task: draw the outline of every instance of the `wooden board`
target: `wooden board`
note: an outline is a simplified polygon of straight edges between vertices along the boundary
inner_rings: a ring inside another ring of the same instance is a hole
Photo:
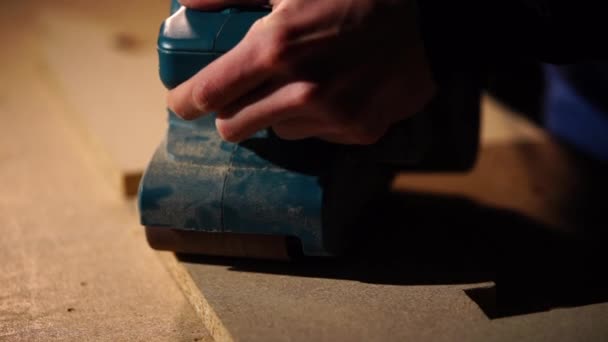
[[[394,180],[393,193],[362,217],[361,223],[367,234],[356,257],[343,260],[315,260],[292,264],[182,256],[178,262],[164,254],[164,260],[217,340],[304,341],[472,341],[570,341],[574,340],[601,341],[608,339],[608,287],[602,278],[608,258],[601,244],[579,239],[587,236],[576,230],[593,230],[594,225],[580,218],[589,215],[601,219],[599,206],[585,206],[582,178],[600,192],[608,189],[602,179],[605,169],[568,152],[541,131],[490,99],[484,98],[483,146],[478,165],[471,173],[460,175],[401,174]],[[605,227],[605,219],[596,224],[596,228]]]
[[[207,341],[211,339],[200,320],[155,255],[147,246],[132,203],[126,202],[108,187],[95,159],[66,118],[64,104],[40,77],[40,71],[45,69],[34,24],[29,21],[30,8],[27,2],[12,1],[3,3],[0,12],[0,39],[6,47],[0,57],[0,194],[0,341],[84,341],[97,340],[120,341]]]
[[[325,260],[291,264],[240,261],[216,258],[175,258],[167,252],[159,255],[189,300],[190,306],[163,272],[143,240],[133,209],[116,197],[116,188],[128,194],[164,131],[164,94],[154,72],[156,59],[153,49],[157,26],[165,15],[166,1],[92,1],[58,0],[9,2],[2,4],[3,24],[25,30],[4,30],[2,40],[12,49],[0,56],[0,73],[7,81],[0,84],[0,178],[8,181],[0,192],[0,224],[4,227],[0,255],[5,261],[0,268],[0,337],[12,339],[205,340],[314,340],[606,340],[608,311],[605,289],[577,268],[600,274],[604,271],[597,255],[561,236],[575,232],[582,218],[603,218],[603,208],[584,205],[590,194],[605,194],[606,183],[585,165],[590,163],[567,152],[541,132],[491,101],[484,102],[484,148],[477,168],[468,175],[401,175],[394,181],[394,192],[361,223],[370,231],[364,252],[349,260]],[[102,181],[104,177],[115,185],[111,189]],[[202,320],[209,332],[199,326]]]
[[[156,39],[160,23],[168,15],[169,1],[69,1],[39,2],[30,14],[39,27],[38,43],[44,60],[46,80],[56,93],[63,101],[71,120],[81,129],[81,134],[107,176],[117,190],[128,196],[136,195],[139,180],[154,151],[160,142],[166,129],[165,90],[158,77],[158,60],[156,50]]]

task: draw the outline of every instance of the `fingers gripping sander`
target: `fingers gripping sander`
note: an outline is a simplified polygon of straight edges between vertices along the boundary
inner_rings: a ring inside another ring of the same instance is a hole
[[[425,111],[395,126],[376,145],[356,147],[332,144],[313,139],[287,142],[275,136],[271,130],[265,130],[238,144],[223,141],[215,130],[214,115],[209,115],[193,121],[184,121],[169,111],[169,124],[167,136],[156,151],[140,183],[139,210],[149,243],[153,248],[188,253],[265,258],[284,258],[294,253],[312,256],[334,256],[342,254],[347,246],[349,228],[356,224],[359,216],[380,193],[388,191],[392,175],[398,170],[466,170],[473,165],[477,150],[479,115],[479,92],[476,85],[460,84],[444,87]],[[266,9],[229,9],[213,12],[203,12],[186,9],[173,0],[172,14],[161,27],[158,43],[161,81],[170,89],[180,84],[237,44],[255,21],[268,13]]]

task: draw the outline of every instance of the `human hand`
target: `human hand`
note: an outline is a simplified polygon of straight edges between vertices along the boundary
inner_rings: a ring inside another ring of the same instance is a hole
[[[271,127],[278,136],[291,140],[313,137],[340,144],[371,144],[380,139],[391,125],[421,110],[434,94],[435,86],[417,27],[413,0],[273,0],[271,13],[256,22],[239,44],[170,92],[168,98],[168,107],[184,119],[193,119],[213,112],[217,113],[216,126],[219,133],[226,141],[239,142],[263,129]],[[259,0],[181,0],[182,5],[192,8],[210,10],[225,7],[269,4]]]

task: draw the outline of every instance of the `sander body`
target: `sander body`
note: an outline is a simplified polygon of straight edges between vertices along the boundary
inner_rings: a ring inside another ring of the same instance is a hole
[[[463,76],[455,74],[452,80],[447,80],[425,110],[397,124],[377,144],[366,146],[337,145],[314,139],[291,141],[282,140],[270,130],[265,130],[238,144],[223,141],[215,129],[214,114],[191,121],[184,121],[168,110],[168,131],[149,164],[140,183],[138,203],[141,223],[145,226],[149,244],[156,249],[187,253],[274,259],[282,259],[298,255],[327,257],[342,255],[348,246],[350,229],[378,196],[389,191],[391,179],[398,171],[446,171],[461,172],[471,169],[476,159],[479,135],[479,83],[469,75]],[[168,89],[174,88],[237,44],[255,21],[268,14],[270,9],[232,8],[209,12],[191,10],[181,6],[174,0],[170,16],[161,26],[158,41],[160,79]]]

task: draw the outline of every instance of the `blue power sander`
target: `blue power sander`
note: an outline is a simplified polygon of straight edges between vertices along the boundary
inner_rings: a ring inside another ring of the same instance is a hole
[[[480,87],[470,76],[462,77],[455,75],[452,81],[448,78],[436,97],[424,111],[394,126],[378,143],[368,146],[350,146],[334,144],[315,139],[288,141],[280,139],[270,129],[259,132],[252,137],[238,144],[223,141],[215,130],[214,115],[209,115],[193,121],[184,121],[169,111],[169,124],[167,136],[156,151],[140,183],[139,196],[139,210],[149,243],[155,249],[186,253],[271,259],[285,259],[295,255],[316,256],[341,256],[348,247],[350,229],[378,196],[389,191],[391,180],[395,173],[407,170],[450,171],[466,171],[472,167],[476,159],[478,145]],[[160,77],[165,86],[170,89],[180,84],[237,44],[256,20],[269,13],[269,9],[233,8],[210,12],[186,9],[173,0],[170,17],[162,24],[158,41]]]

